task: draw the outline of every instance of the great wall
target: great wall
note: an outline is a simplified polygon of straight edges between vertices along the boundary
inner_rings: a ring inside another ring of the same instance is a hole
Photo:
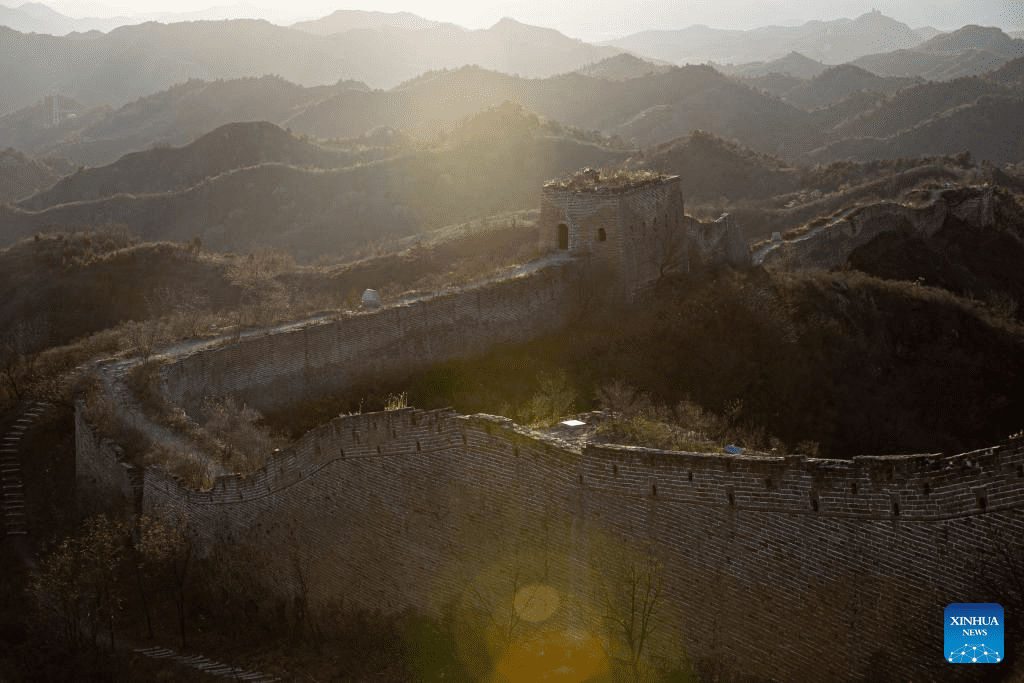
[[[392,613],[411,607],[434,614],[473,591],[474,582],[530,557],[536,559],[536,575],[561,595],[561,623],[596,634],[604,628],[593,606],[594,568],[609,560],[609,546],[642,547],[662,562],[666,594],[689,655],[713,658],[729,670],[774,680],[858,680],[882,668],[901,681],[970,676],[941,660],[943,609],[952,602],[1001,602],[1011,574],[1001,553],[1024,532],[1024,440],[958,455],[862,456],[846,462],[805,457],[682,453],[568,441],[516,425],[506,418],[409,409],[336,417],[276,454],[253,476],[219,476],[208,491],[192,490],[157,467],[133,467],[120,461],[118,445],[99,437],[79,404],[76,427],[79,498],[136,510],[179,510],[203,552],[234,554],[268,592],[259,599],[286,605],[300,598],[320,605],[336,600]],[[659,273],[672,242],[655,238],[657,231],[686,235],[686,255],[733,262],[739,260],[735,228],[727,218],[703,225],[684,215],[678,179],[660,178],[654,183],[621,189],[545,187],[542,211],[544,258],[533,267],[462,291],[248,336],[205,343],[165,355],[160,375],[166,397],[195,417],[205,396],[235,396],[264,409],[399,371],[412,372],[449,358],[474,355],[498,344],[520,342],[571,323],[582,304],[588,270],[604,258],[603,274],[625,298]],[[822,265],[879,231],[883,220],[864,210],[850,221],[820,232],[822,242],[790,249],[786,261]],[[922,231],[948,211],[972,221],[991,218],[991,193],[984,190],[936,197],[930,210],[905,209]],[[776,245],[765,260],[780,258],[785,251]]]

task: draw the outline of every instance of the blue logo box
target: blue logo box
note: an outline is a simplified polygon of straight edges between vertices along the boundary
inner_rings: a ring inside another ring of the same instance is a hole
[[[1004,611],[1000,605],[993,603],[953,603],[946,607],[944,615],[944,658],[949,663],[999,663],[1004,657]]]

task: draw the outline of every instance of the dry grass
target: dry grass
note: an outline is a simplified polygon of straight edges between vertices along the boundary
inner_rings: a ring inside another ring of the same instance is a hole
[[[122,448],[122,460],[130,464],[139,465],[144,461],[144,455],[150,448],[149,438],[138,428],[126,422],[115,401],[104,393],[101,380],[94,377],[85,379],[85,419],[95,430],[98,437],[108,439]]]
[[[545,188],[569,190],[574,191],[596,191],[600,190],[621,191],[632,189],[662,182],[672,175],[667,173],[645,169],[629,169],[625,168],[607,169],[592,169],[588,168],[577,172],[566,178],[550,180],[544,184]]]
[[[146,452],[144,461],[147,466],[157,466],[179,479],[185,487],[198,491],[204,491],[212,489],[215,473],[212,464],[207,456],[166,444],[155,444]]]

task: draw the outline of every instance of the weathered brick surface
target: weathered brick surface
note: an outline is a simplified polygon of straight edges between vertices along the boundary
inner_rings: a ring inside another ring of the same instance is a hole
[[[647,545],[665,567],[665,596],[692,655],[711,655],[733,670],[784,680],[851,680],[867,676],[873,654],[890,654],[889,667],[898,680],[928,680],[958,674],[940,661],[942,609],[953,601],[1000,601],[1007,574],[1005,559],[991,552],[1024,533],[1024,446],[1021,442],[950,457],[934,455],[855,458],[851,461],[675,453],[611,446],[578,449],[497,418],[413,409],[337,418],[309,433],[250,477],[222,477],[209,492],[190,491],[158,469],[146,468],[140,480],[117,463],[113,445],[97,442],[77,407],[76,420],[79,479],[122,499],[139,498],[140,507],[181,510],[202,553],[223,552],[234,558],[235,568],[271,589],[272,598],[291,602],[305,584],[314,603],[336,600],[391,612],[411,607],[432,611],[472,595],[484,577],[521,564],[562,594],[566,624],[601,632],[595,580],[621,549]],[[232,394],[264,409],[320,390],[336,389],[535,337],[568,324],[578,310],[584,255],[605,251],[629,287],[650,279],[656,219],[688,234],[697,256],[716,259],[729,252],[730,222],[699,226],[684,216],[677,183],[667,182],[626,194],[545,198],[542,226],[572,221],[569,256],[528,275],[425,300],[324,322],[178,358],[163,368],[164,387],[170,399],[194,413],[205,396]],[[960,215],[985,218],[985,203],[956,203]],[[598,225],[607,225],[605,242],[593,243]]]
[[[518,277],[420,301],[354,314],[337,320],[317,322],[295,330],[246,339],[231,345],[198,352],[166,364],[160,371],[167,397],[194,416],[201,410],[204,397],[233,395],[260,409],[293,402],[312,393],[355,385],[391,375],[422,371],[444,360],[481,354],[496,345],[523,342],[567,325],[578,312],[578,294],[571,285],[579,276],[579,264],[567,255],[566,260]]]
[[[937,193],[930,203],[922,207],[911,207],[892,202],[881,202],[857,209],[830,224],[797,238],[769,245],[758,262],[768,267],[785,268],[807,267],[834,268],[841,266],[856,248],[865,244],[881,233],[893,231],[929,237],[942,227],[948,215],[976,226],[988,226],[994,223],[994,202],[992,188],[977,190],[951,190]]]
[[[133,507],[141,496],[142,480],[141,472],[120,460],[121,450],[117,444],[98,436],[84,418],[83,405],[80,400],[76,405],[75,415],[76,481],[77,506],[82,514],[124,506]]]
[[[628,189],[597,188],[575,191],[553,187],[543,188],[540,223],[540,246],[543,251],[558,249],[559,225],[568,227],[568,251],[585,254],[608,266],[620,282],[627,295],[658,277],[664,265],[671,264],[666,272],[689,269],[688,257],[691,251],[704,262],[717,261],[737,264],[749,262],[747,246],[733,221],[726,217],[705,224],[685,214],[679,178],[673,175],[659,182]],[[605,240],[599,240],[600,230],[604,233]]]
[[[588,571],[599,537],[647,543],[665,566],[666,590],[678,612],[691,654],[710,654],[733,667],[783,680],[847,680],[866,673],[870,654],[896,647],[902,655],[891,664],[903,678],[932,678],[948,673],[940,659],[942,610],[949,602],[999,599],[998,585],[978,581],[994,535],[1024,533],[1021,516],[1024,446],[1006,446],[955,456],[862,457],[849,462],[660,452],[630,447],[587,447],[582,453],[498,418],[411,409],[338,418],[314,431],[250,479],[224,478],[209,492],[188,491],[155,469],[145,473],[145,506],[185,509],[196,534],[212,544],[254,544],[264,556],[259,570],[287,597],[297,590],[296,566],[302,567],[315,600],[343,597],[349,602],[390,611],[412,606],[433,611],[465,594],[481,570],[518,552],[543,556],[562,569],[553,581],[565,591],[590,596],[594,587]]]

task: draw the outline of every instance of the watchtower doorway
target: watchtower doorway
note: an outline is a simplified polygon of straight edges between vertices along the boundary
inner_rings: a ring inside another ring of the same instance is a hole
[[[563,223],[558,225],[558,249],[563,250],[567,250],[569,247],[569,233],[568,226]]]

